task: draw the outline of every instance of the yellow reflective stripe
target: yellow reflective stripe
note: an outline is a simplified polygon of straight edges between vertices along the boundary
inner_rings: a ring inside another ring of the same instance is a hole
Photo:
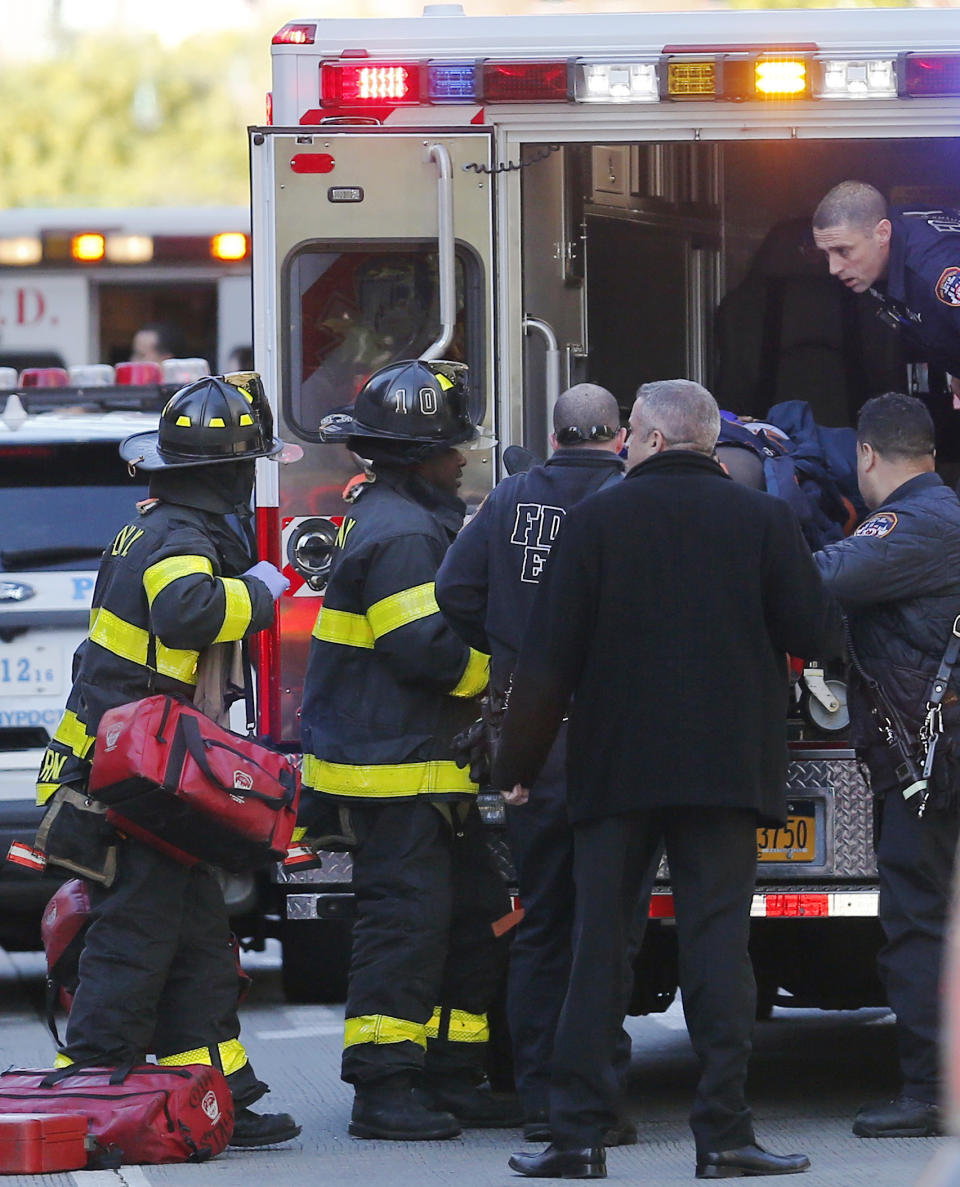
[[[487,686],[489,679],[490,656],[470,647],[467,664],[457,685],[451,691],[451,695],[461,697],[472,697],[480,694]]]
[[[431,1017],[427,1022],[425,1030],[427,1039],[434,1039],[438,1038],[439,1032],[439,1028],[443,1009],[439,1006],[435,1008]]]
[[[73,1059],[59,1051],[54,1059],[54,1069],[57,1069],[70,1066],[74,1063]]]
[[[224,1075],[228,1076],[239,1070],[248,1063],[248,1056],[241,1042],[237,1038],[219,1043],[217,1047],[220,1063]],[[202,1047],[161,1057],[157,1061],[160,1066],[215,1065],[210,1047]]]
[[[44,783],[38,782],[36,785],[36,801],[38,805],[45,804],[61,785],[58,783]]]
[[[95,737],[90,735],[83,724],[72,710],[66,709],[54,733],[52,740],[60,743],[68,748],[78,759],[85,759],[95,741]]]
[[[345,1019],[344,1048],[366,1043],[384,1045],[410,1041],[426,1048],[425,1026],[422,1024],[382,1015],[368,1015]]]
[[[431,582],[404,590],[380,600],[369,607],[366,616],[370,624],[375,639],[411,622],[439,613],[439,607],[436,600],[434,583]]]
[[[223,624],[214,641],[216,643],[242,639],[250,626],[252,615],[252,608],[249,590],[245,582],[238,578],[222,578],[225,595],[225,608]]]
[[[307,830],[305,826],[295,826],[291,835],[291,843],[297,843],[303,840],[303,839],[307,834]]]
[[[452,1042],[475,1043],[483,1043],[489,1040],[489,1026],[486,1014],[472,1014],[464,1011],[452,1009],[449,1014],[448,1031],[448,1039]]]
[[[181,555],[170,557],[155,563],[146,569],[143,575],[143,584],[151,607],[156,596],[171,583],[181,577],[199,574],[213,576],[212,562],[206,557],[198,555]]]
[[[114,654],[132,663],[145,667],[147,662],[149,635],[146,630],[126,622],[101,606],[96,610],[89,634],[90,640]],[[158,673],[188,684],[195,684],[198,652],[193,650],[179,650],[168,648],[157,639],[156,646]]]
[[[324,606],[320,612],[312,632],[313,637],[323,641],[362,648],[372,649],[374,645],[374,635],[369,623],[363,615],[337,610]]]
[[[448,760],[413,763],[360,765],[332,763],[305,753],[302,770],[303,782],[315,790],[335,794],[375,798],[410,796],[419,794],[474,793],[478,785],[470,780],[469,771]]]

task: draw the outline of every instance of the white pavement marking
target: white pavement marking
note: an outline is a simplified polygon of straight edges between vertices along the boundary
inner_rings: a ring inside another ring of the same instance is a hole
[[[294,1039],[343,1034],[343,1021],[335,1024],[299,1027],[290,1029],[258,1031],[254,1032],[257,1039],[266,1040],[277,1040]]]
[[[74,1172],[70,1177],[76,1187],[125,1187],[150,1187],[150,1183],[141,1167],[136,1165],[125,1166],[113,1170]]]

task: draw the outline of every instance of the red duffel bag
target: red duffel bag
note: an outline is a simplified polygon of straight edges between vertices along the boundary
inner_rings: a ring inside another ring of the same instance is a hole
[[[187,703],[167,695],[158,695],[106,711],[99,724],[88,790],[92,796],[108,806],[107,819],[120,830],[188,865],[202,860],[237,874],[285,857],[295,823],[299,793],[299,773],[287,757],[222,728]]]
[[[206,1161],[223,1151],[232,1136],[234,1114],[231,1092],[221,1071],[209,1066],[162,1067],[146,1064],[123,1068],[97,1068],[74,1065],[55,1070],[9,1070],[0,1075],[0,1114],[71,1114],[86,1117],[89,1131],[87,1169],[142,1163],[150,1164]]]

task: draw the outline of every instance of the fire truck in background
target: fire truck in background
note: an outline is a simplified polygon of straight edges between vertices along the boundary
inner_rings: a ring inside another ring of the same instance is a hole
[[[440,4],[411,20],[303,19],[286,24],[273,39],[272,123],[251,129],[255,365],[277,400],[278,431],[302,442],[305,456],[296,467],[260,467],[256,514],[263,553],[292,577],[259,666],[261,730],[278,744],[297,749],[303,672],[343,506],[339,492],[358,467],[345,450],[318,444],[322,415],[350,400],[370,373],[397,357],[451,357],[470,364],[475,415],[500,441],[546,453],[552,400],[569,383],[589,378],[611,388],[625,411],[643,381],[680,375],[706,383],[724,408],[757,417],[782,399],[806,399],[821,425],[849,426],[866,397],[893,388],[927,397],[938,424],[941,463],[960,461],[960,444],[941,377],[906,361],[896,335],[876,321],[871,308],[830,279],[809,238],[809,217],[825,190],[849,176],[873,183],[896,204],[921,209],[960,207],[960,46],[952,10],[884,9],[467,17],[457,4]],[[845,737],[843,684],[810,663],[789,707],[789,821],[784,829],[760,829],[752,946],[762,1001],[849,1008],[883,1001],[873,962],[880,939],[870,797]],[[321,870],[277,874],[285,902],[284,978],[292,996],[332,996],[343,976],[349,940],[349,857],[328,854]],[[676,950],[669,883],[655,893],[633,1009],[665,1009],[676,989]],[[500,475],[499,454],[471,455],[461,492],[474,507]]]
[[[175,355],[206,358],[214,370],[227,370],[231,352],[251,346],[249,209],[237,207],[99,209],[13,209],[0,211],[0,365],[20,370],[27,367],[114,363],[129,359],[133,333],[147,324],[170,324],[184,339]]]

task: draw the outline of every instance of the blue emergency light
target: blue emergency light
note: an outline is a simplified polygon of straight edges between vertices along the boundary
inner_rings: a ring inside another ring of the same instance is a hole
[[[428,63],[428,96],[431,102],[474,102],[476,98],[476,70],[474,61],[445,61]]]

